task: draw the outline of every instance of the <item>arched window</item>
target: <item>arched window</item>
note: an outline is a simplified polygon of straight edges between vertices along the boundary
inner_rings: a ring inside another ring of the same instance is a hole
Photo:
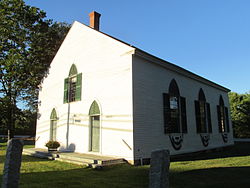
[[[186,103],[185,98],[180,96],[180,94],[178,86],[174,78],[170,83],[169,88],[169,93],[163,93],[163,97],[164,115],[164,132],[167,133],[187,133],[187,128],[186,109]]]
[[[211,133],[212,131],[211,117],[210,108],[210,104],[206,102],[206,98],[203,90],[202,88],[199,90],[198,99],[199,100],[195,101],[195,109],[196,121],[197,133]]]
[[[77,68],[76,68],[75,64],[72,64],[71,69],[70,67],[69,75],[64,81],[64,103],[78,101],[82,100],[81,99],[81,93],[82,77],[82,73],[78,74],[77,72]]]
[[[230,131],[229,128],[229,123],[228,108],[224,106],[224,101],[222,96],[220,96],[219,103],[219,105],[217,105],[217,110],[218,122],[219,132],[222,133],[228,132]]]
[[[57,123],[57,114],[55,108],[53,108],[53,109],[50,116],[50,140],[56,140]]]
[[[98,105],[96,101],[93,101],[90,108],[89,113],[90,116],[99,115],[100,115],[100,110]]]
[[[76,64],[72,64],[72,65],[69,72],[69,77],[77,75],[77,69],[75,65]]]

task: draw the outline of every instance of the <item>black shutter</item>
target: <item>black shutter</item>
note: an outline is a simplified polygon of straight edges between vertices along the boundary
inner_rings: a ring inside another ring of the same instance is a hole
[[[229,108],[225,107],[225,111],[226,125],[226,132],[230,132],[229,123],[229,118],[228,109]]]
[[[199,101],[195,101],[195,111],[196,121],[197,133],[200,133],[201,131],[201,121],[200,110],[200,106]]]
[[[170,123],[171,118],[170,111],[170,107],[169,94],[165,93],[163,93],[163,109],[164,125],[164,133],[167,134],[165,133],[169,133],[171,132]]]
[[[181,117],[182,131],[183,133],[187,133],[187,123],[186,108],[186,101],[184,97],[180,97],[181,111]]]
[[[210,105],[209,103],[206,103],[206,107],[207,111],[205,112],[207,112],[207,116],[208,130],[209,133],[212,133],[212,127],[211,118]]]
[[[221,134],[222,130],[221,117],[220,107],[221,106],[217,105],[217,110],[218,124],[219,131]]]

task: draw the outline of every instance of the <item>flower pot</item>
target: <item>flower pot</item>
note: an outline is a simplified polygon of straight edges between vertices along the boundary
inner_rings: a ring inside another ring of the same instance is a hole
[[[57,153],[57,148],[48,148],[48,152],[54,154],[52,153]]]

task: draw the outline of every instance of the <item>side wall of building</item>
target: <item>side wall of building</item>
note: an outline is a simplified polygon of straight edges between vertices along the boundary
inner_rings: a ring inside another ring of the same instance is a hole
[[[90,123],[89,110],[92,103],[96,101],[100,110],[100,143],[99,141],[100,150],[94,154],[123,157],[129,160],[133,160],[133,148],[132,87],[132,58],[131,54],[132,48],[108,37],[103,34],[77,22],[75,22],[72,27],[54,59],[51,65],[48,76],[44,81],[39,96],[41,103],[39,107],[39,117],[37,121],[36,148],[44,148],[45,143],[50,139],[50,115],[53,108],[57,111],[57,121],[56,138],[61,144],[60,150],[70,150],[83,153],[90,153]],[[76,66],[78,73],[82,73],[81,101],[68,103],[64,103],[64,79],[68,77],[72,63]]]
[[[230,132],[228,135],[228,139],[227,143],[224,142],[218,128],[217,106],[219,103],[220,96],[222,96],[224,100],[225,106],[229,108],[229,104],[227,92],[221,90],[175,72],[156,64],[156,62],[150,62],[138,56],[134,56],[133,61],[133,92],[134,120],[133,118],[134,126],[134,141],[135,159],[150,158],[151,150],[160,149],[169,149],[172,155],[203,150],[230,145],[233,144],[233,138],[231,120],[230,123]],[[174,136],[177,134],[164,134],[164,127],[163,104],[163,93],[168,93],[169,85],[172,79],[175,79],[178,85],[180,91],[180,95],[186,98],[187,129],[187,133],[183,133],[183,141],[181,149],[177,150],[173,148],[170,140],[170,136]],[[196,132],[195,100],[198,100],[198,97],[200,88],[203,89],[207,102],[210,103],[212,126],[212,132],[210,136],[209,144],[206,148],[201,141],[201,135]]]

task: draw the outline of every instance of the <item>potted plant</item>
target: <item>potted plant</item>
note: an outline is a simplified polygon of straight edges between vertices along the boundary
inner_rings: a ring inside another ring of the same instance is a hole
[[[59,146],[60,148],[60,143],[57,141],[49,140],[51,141],[48,141],[45,145],[48,149],[49,152],[56,152],[58,148]]]

